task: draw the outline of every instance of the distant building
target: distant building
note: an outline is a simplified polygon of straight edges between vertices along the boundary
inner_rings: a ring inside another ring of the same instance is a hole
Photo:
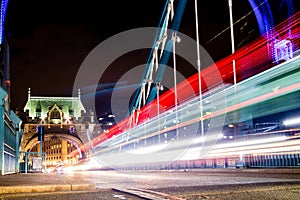
[[[77,159],[73,158],[69,158],[66,156],[76,149],[76,147],[71,143],[67,141],[54,136],[55,137],[52,137],[48,140],[43,141],[43,152],[46,153],[46,165],[47,167],[52,166],[57,166],[58,164],[62,162],[65,164],[75,164],[77,163]],[[38,144],[31,149],[32,152],[39,152],[40,150]]]
[[[68,155],[73,151],[85,145],[89,142],[89,140],[93,133],[95,124],[94,119],[94,112],[86,112],[80,98],[80,89],[77,97],[55,97],[31,96],[31,91],[29,88],[28,93],[28,99],[24,109],[25,115],[25,119],[23,123],[24,128],[24,132],[22,140],[22,151],[30,155],[28,158],[30,162],[32,156],[38,155],[38,152],[46,153],[46,157],[45,161],[47,166],[54,166],[60,163],[69,164],[76,164],[81,159],[86,158],[86,152],[82,152],[75,158],[69,158]],[[42,133],[38,131],[42,129]],[[42,134],[42,139],[39,135]]]

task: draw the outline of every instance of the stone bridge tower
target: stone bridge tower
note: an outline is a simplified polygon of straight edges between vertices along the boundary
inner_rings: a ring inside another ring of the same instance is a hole
[[[22,151],[24,152],[35,151],[40,152],[40,142],[38,136],[38,127],[42,125],[44,139],[42,143],[42,151],[47,153],[47,165],[50,166],[62,161],[69,164],[76,163],[79,159],[87,157],[85,153],[80,154],[77,158],[67,158],[69,153],[79,147],[87,144],[95,126],[94,119],[94,113],[90,111],[87,113],[80,99],[80,89],[77,97],[54,97],[32,96],[30,88],[28,89],[28,99],[24,109],[26,120],[23,122],[24,126],[24,132],[22,140]]]

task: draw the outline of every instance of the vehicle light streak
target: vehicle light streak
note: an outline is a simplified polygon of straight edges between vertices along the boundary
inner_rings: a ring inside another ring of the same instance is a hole
[[[285,140],[287,137],[279,137],[277,138],[270,138],[257,140],[238,142],[226,144],[220,144],[216,146],[214,152],[217,154],[222,152],[225,147],[231,147],[232,153],[240,151],[239,146],[245,146],[244,149],[253,145],[268,143],[272,145],[273,142]],[[265,95],[257,97],[246,102],[243,102],[239,104],[226,108],[227,112],[233,111],[237,109],[251,105],[278,95],[282,95],[288,92],[300,89],[300,83],[288,87],[280,89],[277,93],[271,92]],[[137,141],[152,137],[156,135],[165,133],[175,129],[177,125],[170,126],[166,129],[141,137],[125,142],[120,141],[117,145],[110,146],[104,150],[106,152],[119,147],[120,146],[124,146],[131,143],[137,142]],[[141,151],[137,150],[133,150],[132,152],[141,154],[145,154],[147,152],[159,151],[160,149],[164,150],[168,149],[166,144],[163,146],[150,146],[146,148]],[[179,124],[178,125],[179,129],[180,128],[199,122],[199,118],[195,118]],[[210,118],[215,117],[220,114],[224,114],[225,110],[221,110],[213,113],[209,115],[206,115],[202,118],[205,120]],[[201,143],[205,145],[205,143],[209,142],[210,138],[195,138],[192,143]],[[177,148],[184,143],[186,149],[192,142],[187,143],[183,139],[181,144],[176,142]],[[204,146],[200,145],[199,150]],[[218,149],[223,149],[220,151],[216,152]],[[103,153],[103,151],[100,151],[97,153]],[[267,147],[265,145],[263,149]],[[199,155],[199,151],[197,152]]]
[[[154,154],[143,154],[143,148],[140,153],[137,157],[138,148],[135,152],[135,155],[132,155],[128,152],[120,152],[105,154],[101,154],[97,155],[101,159],[110,161],[109,163],[113,165],[113,167],[131,165],[136,165],[150,163],[160,163],[173,162],[174,160],[170,159],[170,155],[177,154],[180,150],[184,153],[175,160],[191,160],[215,158],[237,156],[241,154],[245,155],[250,154],[258,154],[284,152],[289,151],[293,151],[298,150],[300,143],[299,136],[295,137],[296,136],[290,137],[281,136],[277,137],[271,137],[266,139],[262,139],[258,137],[257,140],[254,140],[249,143],[245,141],[243,142],[231,142],[232,146],[228,145],[218,144],[212,149],[204,156],[201,156],[200,151],[206,147],[200,146],[194,147],[187,149],[180,149],[180,145],[173,146],[176,148],[171,148],[166,150],[162,152],[158,152]],[[184,146],[181,147],[185,148]]]
[[[235,105],[230,106],[223,110],[219,110],[212,113],[208,115],[203,115],[203,120],[205,120],[209,119],[213,117],[217,117],[218,115],[222,115],[226,113],[227,112],[231,112],[241,108],[249,106],[262,101],[266,100],[295,91],[300,89],[300,83],[299,83],[283,88],[279,89],[275,94],[273,91],[258,97],[249,100]],[[199,118],[197,116],[196,118],[180,123],[177,125],[171,126],[167,128],[160,131],[155,131],[152,133],[142,137],[131,140],[126,142],[122,142],[122,140],[118,141],[121,143],[119,143],[115,146],[110,146],[108,149],[113,149],[117,146],[121,146],[135,142],[139,140],[145,139],[156,135],[165,133],[173,130],[178,127],[179,128],[180,128],[199,122]],[[104,140],[107,138],[101,137],[103,138],[97,138],[100,139]],[[102,136],[104,135],[99,135]]]
[[[240,49],[233,54],[206,68],[201,71],[202,79],[201,78],[202,88],[204,93],[215,87],[225,83],[232,84],[232,60],[236,60],[237,80],[239,84],[244,84],[244,88],[235,95],[231,93],[227,97],[229,105],[223,106],[220,100],[224,99],[224,95],[214,95],[217,99],[215,105],[207,106],[206,114],[202,118],[202,120],[210,120],[228,113],[278,97],[297,92],[300,88],[300,82],[297,83],[299,71],[292,77],[286,77],[286,81],[274,81],[269,84],[265,76],[265,82],[262,81],[250,86],[242,82],[252,79],[248,83],[256,82],[254,80],[266,73],[265,71],[271,72],[272,69],[276,70],[282,68],[292,61],[285,61],[277,67],[278,63],[273,63],[273,56],[274,52],[270,52],[270,46],[274,45],[274,38],[267,39],[263,36]],[[151,112],[157,110],[156,99],[140,109],[138,125],[129,130],[128,124],[130,115],[111,128],[107,133],[103,133],[97,136],[90,141],[90,145],[85,145],[79,148],[83,152],[89,150],[92,146],[96,147],[105,144],[113,144],[109,148],[148,138],[160,134],[169,132],[173,130],[177,127],[182,128],[199,122],[199,109],[187,110],[183,107],[184,111],[189,112],[189,115],[183,117],[178,125],[167,121],[168,126],[157,132],[157,128],[150,133],[143,136],[137,134],[146,129],[141,129],[141,124],[144,125],[150,121],[156,121],[155,113]],[[287,20],[278,25],[271,31],[276,31],[279,37],[284,39],[292,37],[291,40],[295,47],[299,47],[300,41],[299,35],[300,29],[300,11],[294,15],[294,16]],[[181,101],[178,106],[189,99],[199,94],[199,79],[197,73],[177,85],[178,96],[180,96]],[[174,108],[174,87],[160,96],[160,107],[165,108],[166,112]],[[131,138],[125,142],[121,139],[121,135],[126,136],[123,134],[128,134]],[[160,117],[173,117],[171,116],[179,113],[174,112],[169,115],[160,113]],[[78,150],[74,150],[70,155],[72,157],[78,155]],[[192,94],[186,90],[187,85],[194,90]],[[293,62],[300,59],[294,58]],[[221,74],[222,80],[218,79]],[[229,92],[226,88],[224,92]],[[147,128],[152,130],[151,126]],[[274,78],[282,78],[274,76]],[[287,28],[286,24],[290,25]],[[259,88],[259,83],[262,86]]]
[[[299,150],[300,141],[298,140],[278,140],[280,141],[264,144],[258,144],[246,145],[237,147],[227,148],[220,148],[217,144],[216,148],[211,151],[205,158],[225,157],[236,156],[242,154],[242,155],[253,154],[258,154],[282,152]],[[201,147],[194,147],[196,148],[189,149],[186,153],[180,160],[189,160],[198,159],[202,157],[199,157],[199,152],[201,152]]]

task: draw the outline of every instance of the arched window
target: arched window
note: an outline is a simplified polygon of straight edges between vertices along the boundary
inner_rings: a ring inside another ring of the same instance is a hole
[[[50,115],[50,119],[61,119],[61,115],[59,109],[58,111],[56,107],[55,109],[53,109]]]
[[[48,121],[51,123],[57,124],[61,124],[62,123],[63,113],[61,108],[56,104],[55,103],[49,111],[48,114]]]

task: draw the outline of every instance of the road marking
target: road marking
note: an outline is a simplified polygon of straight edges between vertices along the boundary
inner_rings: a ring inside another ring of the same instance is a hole
[[[167,194],[150,190],[143,189],[137,188],[113,188],[113,190],[129,194],[137,196],[145,199],[152,200],[185,200],[185,199],[174,196]]]
[[[123,195],[121,195],[113,194],[113,197],[116,198],[123,200],[124,200],[128,199]]]

